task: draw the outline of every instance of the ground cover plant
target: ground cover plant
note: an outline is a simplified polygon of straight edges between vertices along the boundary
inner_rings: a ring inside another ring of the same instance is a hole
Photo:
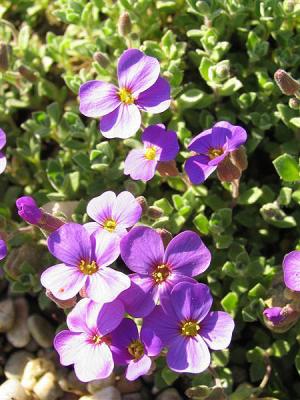
[[[4,1],[0,4],[0,263],[1,399],[77,400],[208,399],[300,399],[300,351],[299,347],[300,309],[299,171],[300,87],[299,81],[300,5],[297,0],[228,0],[224,1],[168,0],[104,0]]]

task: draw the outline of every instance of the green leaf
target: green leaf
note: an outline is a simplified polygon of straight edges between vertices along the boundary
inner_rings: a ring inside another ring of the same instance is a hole
[[[274,160],[273,163],[277,172],[281,179],[286,180],[284,181],[290,182],[297,181],[299,178],[299,166],[295,159],[290,155],[285,153]]]
[[[238,301],[238,295],[234,292],[230,292],[221,300],[221,304],[224,310],[230,313],[235,313],[237,309]]]
[[[202,77],[205,81],[209,81],[209,68],[214,65],[207,57],[203,57],[200,64],[199,69],[200,73]]]

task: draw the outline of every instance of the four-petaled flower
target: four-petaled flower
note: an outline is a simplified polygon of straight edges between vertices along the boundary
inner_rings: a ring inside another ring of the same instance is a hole
[[[53,266],[44,271],[41,277],[41,283],[45,288],[50,290],[55,297],[60,300],[64,300],[69,299],[76,295],[83,287],[88,297],[97,302],[109,302],[115,299],[119,294],[130,286],[130,278],[123,273],[107,267],[115,261],[119,255],[119,251],[112,241],[106,240],[90,234],[83,226],[75,223],[69,223],[62,226],[50,235],[48,239],[48,248],[51,254],[63,262]]]
[[[156,356],[162,351],[162,344],[160,339],[152,340],[152,332],[142,328],[140,336],[137,327],[133,320],[125,318],[117,328],[111,333],[111,349],[113,353],[113,357],[116,364],[121,365],[127,365],[126,374],[126,378],[129,380],[134,380],[143,375],[147,374],[151,367],[152,362],[150,356]],[[145,344],[145,341],[149,342],[149,346]]]
[[[284,281],[286,286],[291,290],[296,291],[300,291],[300,252],[299,250],[295,250],[285,255],[283,262],[283,267]]]
[[[164,78],[160,77],[160,66],[157,59],[146,55],[138,49],[129,49],[122,54],[118,62],[118,76],[119,88],[112,84],[102,81],[94,80],[89,81],[81,85],[79,92],[80,104],[80,112],[86,116],[96,118],[101,116],[100,129],[103,135],[108,138],[127,138],[135,134],[140,127],[141,123],[141,119],[140,110],[152,113],[160,113],[166,110],[170,105],[170,87],[168,82]]]
[[[4,172],[5,168],[6,168],[7,162],[5,155],[0,151],[0,174]],[[4,131],[0,128],[0,150],[4,149],[3,148],[6,144],[6,135]]]
[[[124,308],[119,299],[107,304],[96,303],[88,299],[81,299],[67,317],[67,323],[69,330],[64,330],[58,333],[54,340],[54,346],[60,357],[61,364],[66,366],[74,364],[75,373],[79,380],[86,382],[98,379],[103,379],[107,377],[112,373],[114,365],[112,353],[110,348],[111,340],[111,332],[119,325],[123,318],[124,314]]]
[[[222,121],[215,124],[212,128],[205,131],[196,136],[191,142],[188,147],[189,150],[198,153],[188,158],[185,164],[185,169],[192,183],[197,184],[201,183],[219,167],[226,162],[228,155],[238,149],[247,140],[247,133],[242,127],[233,125],[228,122]],[[233,168],[237,169],[234,165]]]
[[[177,372],[182,372],[199,373],[207,369],[210,363],[210,353],[208,348],[215,350],[219,350],[227,348],[231,340],[232,333],[234,328],[234,322],[230,315],[225,312],[219,311],[210,311],[213,300],[208,287],[204,284],[183,282],[176,285],[169,296],[162,297],[160,306],[157,306],[153,312],[145,318],[142,328],[152,332],[152,337],[148,336],[145,340],[145,345],[150,346],[152,342],[156,342],[160,340],[164,346],[168,348],[167,361],[169,368]]]
[[[120,297],[124,303],[127,312],[136,317],[142,317],[149,314],[163,295],[170,292],[176,283],[184,281],[195,282],[191,277],[195,276],[205,271],[209,266],[211,259],[211,255],[208,249],[197,234],[191,231],[182,232],[172,239],[165,251],[161,237],[155,230],[149,227],[141,226],[132,229],[121,241],[121,257],[129,269],[136,273],[131,275],[131,285],[128,290],[122,293]]]
[[[174,159],[178,153],[179,149],[179,146],[176,132],[166,130],[164,125],[161,124],[157,125],[152,125],[146,128],[143,133],[141,138],[144,146],[140,149],[132,149],[125,160],[124,173],[129,176],[135,180],[142,180],[147,181],[153,178],[159,161],[170,161]]]
[[[95,233],[98,237],[99,240],[105,239],[111,241],[119,251],[119,242],[120,238],[127,234],[127,229],[134,225],[140,218],[142,213],[142,209],[136,198],[128,191],[121,192],[117,197],[113,191],[107,191],[101,195],[90,200],[87,206],[87,213],[95,222],[91,222],[84,225],[87,230],[91,233]]]

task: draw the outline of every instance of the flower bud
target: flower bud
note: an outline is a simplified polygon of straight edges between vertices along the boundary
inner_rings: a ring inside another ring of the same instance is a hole
[[[144,196],[140,196],[136,198],[136,200],[140,205],[142,209],[142,215],[147,214],[148,210],[148,204],[146,198]]]
[[[27,80],[32,83],[36,82],[37,78],[35,74],[29,69],[26,67],[22,65],[18,68],[19,73]]]
[[[295,0],[284,0],[283,5],[284,12],[285,11],[290,13],[294,11],[295,4]]]
[[[159,228],[155,230],[159,233],[159,234],[163,242],[165,249],[169,243],[172,239],[172,234],[167,230],[163,228]]]
[[[63,309],[67,309],[71,308],[75,306],[77,301],[76,300],[76,296],[70,299],[64,300],[60,300],[55,297],[50,290],[47,289],[46,292],[46,296],[56,304],[59,308]]]
[[[281,69],[280,69],[275,72],[274,77],[275,80],[282,93],[288,95],[293,95],[297,93],[299,91],[300,87],[300,83],[294,79],[285,71]]]
[[[18,212],[19,216],[27,222],[34,225],[38,224],[42,217],[42,213],[40,209],[38,207],[35,201],[32,197],[28,196],[24,196],[19,198],[16,200],[16,205],[18,209]]]
[[[176,165],[176,161],[174,160],[171,161],[164,162],[160,161],[159,161],[157,165],[157,170],[160,174],[162,176],[170,176],[172,177],[180,175]]]
[[[218,78],[223,80],[229,78],[230,74],[230,66],[228,61],[222,61],[216,65],[215,70],[216,75]]]
[[[0,71],[4,72],[8,69],[9,65],[8,48],[6,44],[4,43],[0,43]]]
[[[244,146],[240,146],[239,148],[230,153],[230,158],[234,165],[242,171],[243,171],[248,167],[248,163],[246,150]]]
[[[131,31],[131,20],[129,15],[128,12],[125,12],[121,14],[121,15],[118,22],[118,31],[120,36],[127,36]]]
[[[231,182],[241,177],[241,173],[240,169],[235,166],[232,161],[231,161],[229,156],[228,156],[218,165],[217,169],[217,173],[218,177],[221,182]]]
[[[263,313],[266,325],[270,329],[275,332],[280,333],[286,332],[288,330],[297,322],[300,316],[300,312],[296,311],[290,304],[288,304],[282,308],[280,307],[273,307],[266,309]]]
[[[300,100],[296,98],[291,98],[289,101],[289,106],[290,108],[295,110],[299,110],[300,106]]]
[[[101,67],[106,68],[110,63],[109,59],[108,58],[104,53],[100,52],[95,52],[93,56],[94,61],[96,61]]]
[[[152,206],[151,205],[148,209],[148,216],[153,219],[157,219],[163,216],[164,213],[162,209],[158,207]]]

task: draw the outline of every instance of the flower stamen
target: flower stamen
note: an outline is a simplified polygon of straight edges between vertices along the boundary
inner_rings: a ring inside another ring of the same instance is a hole
[[[167,280],[167,279],[171,273],[169,266],[165,264],[161,264],[163,265],[158,265],[155,269],[152,274],[152,276],[156,284],[160,284]]]
[[[220,156],[224,153],[224,150],[221,148],[215,149],[217,148],[210,148],[208,152],[208,158],[209,156],[210,160],[212,160]]]
[[[149,160],[154,160],[156,156],[156,148],[152,146],[153,147],[148,147],[145,152],[145,158]]]
[[[130,343],[130,344],[127,348],[129,353],[133,358],[136,361],[142,358],[145,352],[144,345],[138,340],[134,340],[134,341]]]
[[[198,333],[200,329],[200,325],[195,321],[183,321],[180,326],[180,331],[182,336],[194,337],[197,336]]]
[[[90,262],[83,260],[81,260],[79,265],[79,269],[83,274],[87,275],[91,275],[97,272],[99,268],[95,261]]]
[[[108,231],[111,232],[115,231],[117,224],[117,222],[115,220],[111,219],[107,219],[103,224],[103,228]]]
[[[121,88],[118,93],[120,99],[123,103],[128,105],[129,104],[133,104],[135,100],[133,95],[131,91],[130,90],[125,88]]]

